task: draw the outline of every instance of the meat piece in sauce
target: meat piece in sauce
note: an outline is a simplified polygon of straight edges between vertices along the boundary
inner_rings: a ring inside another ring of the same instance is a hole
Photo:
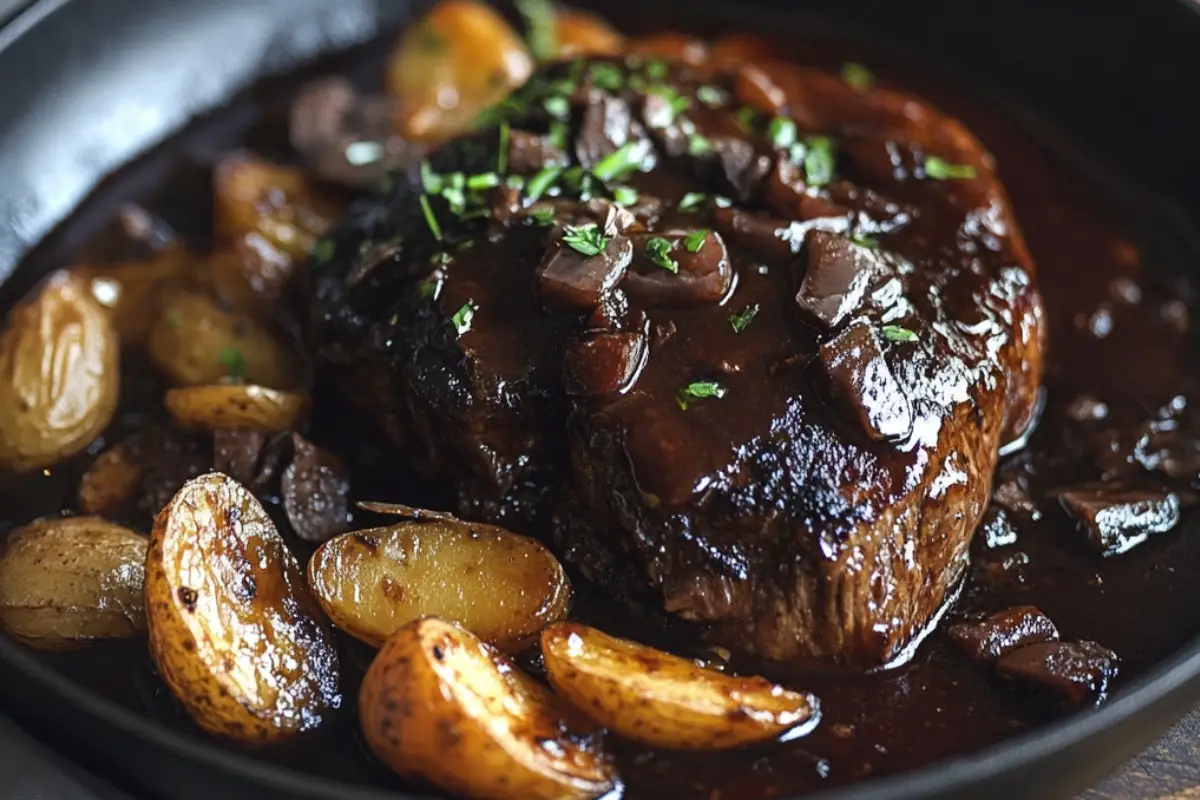
[[[331,452],[309,442],[298,434],[292,433],[293,461],[282,474],[280,490],[283,507],[294,532],[303,540],[311,542],[322,542],[349,529],[349,495],[350,487],[347,469],[341,460]]]
[[[935,615],[968,567],[968,545],[987,505],[998,450],[1030,426],[1041,373],[1041,307],[1029,256],[990,157],[962,125],[913,97],[882,90],[861,95],[834,75],[782,66],[765,67],[767,81],[794,118],[794,141],[760,121],[747,126],[735,101],[739,72],[677,65],[652,81],[639,66],[604,60],[547,66],[519,93],[507,128],[547,136],[560,119],[587,120],[585,141],[566,141],[569,166],[533,157],[520,177],[524,194],[491,219],[489,197],[426,196],[416,177],[352,211],[335,235],[337,250],[310,287],[313,344],[320,360],[338,373],[350,396],[399,433],[419,471],[454,488],[463,515],[531,532],[552,528],[556,546],[601,581],[635,574],[638,599],[709,628],[716,643],[782,662],[819,658],[866,667],[891,662]],[[596,254],[623,236],[633,243],[633,257],[616,288],[603,273],[582,295],[546,304],[536,276],[550,240],[565,225],[592,226]],[[443,145],[429,157],[432,174],[474,176],[514,167],[498,152],[504,133],[494,128]],[[954,179],[934,179],[919,161],[900,178],[892,172],[864,179],[838,143],[851,137],[956,164]],[[379,237],[404,243],[394,268],[347,287],[364,247]],[[637,228],[606,229],[606,214],[589,204],[611,195],[629,203]],[[766,205],[772,166],[787,159],[792,204]],[[778,217],[802,200],[805,218]]]
[[[1120,555],[1145,541],[1152,535],[1170,530],[1180,522],[1182,506],[1177,493],[1157,488],[1129,488],[1113,485],[1095,487],[1082,487],[1062,492],[1059,496],[1060,502],[1069,515],[1077,521],[1086,533],[1088,542],[1095,551],[1104,556]]]
[[[980,619],[957,622],[947,628],[947,635],[973,659],[979,661],[992,661],[1014,650],[1036,643],[1057,641],[1059,637],[1057,629],[1051,620],[1034,606],[1018,606],[994,613]]]
[[[997,672],[1004,677],[1050,693],[1071,706],[1102,700],[1119,671],[1119,658],[1110,650],[1092,641],[1068,642],[1049,641],[1027,646],[1010,652],[1000,657],[996,664]]]

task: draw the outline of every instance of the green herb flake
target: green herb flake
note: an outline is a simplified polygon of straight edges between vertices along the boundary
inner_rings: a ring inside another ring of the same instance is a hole
[[[707,200],[707,194],[696,192],[689,192],[682,197],[677,206],[677,210],[684,213],[688,213],[698,210]]]
[[[727,390],[718,383],[710,381],[693,382],[679,390],[676,400],[680,408],[684,410],[688,408],[691,401],[702,399],[720,399],[726,395]]]
[[[463,190],[460,186],[450,185],[443,188],[441,195],[446,201],[452,213],[460,217],[466,210],[466,198]]]
[[[677,116],[692,106],[690,100],[671,87],[663,84],[657,84],[649,88],[648,93],[656,96],[664,102],[654,109],[651,117],[647,119],[647,123],[654,129],[664,129],[671,125]]]
[[[608,244],[609,238],[604,235],[600,227],[593,223],[580,226],[568,226],[563,238],[563,242],[579,252],[587,256],[595,256],[600,254]]]
[[[882,328],[882,332],[885,338],[891,342],[906,343],[917,341],[918,338],[916,333],[904,327],[892,325],[887,325]]]
[[[760,309],[759,304],[753,304],[745,307],[742,311],[729,316],[729,321],[735,333],[741,333],[750,325],[758,314]]]
[[[712,152],[713,146],[709,139],[699,134],[694,134],[689,138],[688,145],[688,152],[693,156],[700,156]]]
[[[592,170],[593,174],[602,181],[607,182],[622,177],[641,165],[641,152],[640,142],[630,141],[612,153],[606,156],[596,163]]]
[[[973,179],[977,176],[974,167],[968,164],[953,164],[935,156],[930,156],[925,159],[924,170],[927,177],[936,180],[963,179]]]
[[[804,158],[804,162],[807,184],[812,187],[819,187],[828,184],[833,178],[835,163],[835,146],[832,139],[822,136],[813,136],[806,141],[807,151]]]
[[[335,244],[331,238],[326,237],[319,240],[313,248],[310,254],[310,259],[317,264],[324,264],[330,261],[335,253]]]
[[[751,107],[743,106],[735,114],[735,118],[739,126],[746,132],[751,132],[757,127],[759,118],[759,113]]]
[[[511,135],[510,126],[507,121],[502,121],[499,125],[499,140],[497,158],[497,172],[501,175],[505,174],[507,170]]]
[[[554,223],[555,219],[554,209],[551,206],[545,205],[532,210],[530,215],[541,227],[549,227]]]
[[[679,273],[679,263],[669,255],[673,245],[668,239],[661,237],[652,237],[646,243],[645,250],[647,255],[654,264],[674,274]]]
[[[243,379],[245,372],[245,357],[240,348],[232,346],[225,346],[217,353],[217,363],[223,369],[229,377],[236,379]]]
[[[850,237],[852,242],[857,245],[865,248],[874,249],[878,248],[879,244],[878,240],[871,236],[858,234]]]
[[[851,88],[860,93],[868,91],[872,86],[874,82],[874,77],[870,70],[861,63],[853,62],[848,62],[842,66],[841,73],[842,78]]]
[[[627,186],[617,186],[612,188],[612,196],[614,201],[619,204],[625,206],[629,206],[637,203],[639,195],[637,191],[631,187]]]
[[[507,177],[504,184],[510,189],[523,190],[526,182],[523,176],[514,174]]]
[[[559,150],[566,150],[569,131],[568,126],[562,121],[556,120],[550,123],[548,134],[548,143]]]
[[[645,64],[645,72],[648,77],[655,80],[663,80],[667,77],[669,70],[668,64],[664,61],[660,60],[651,60]]]
[[[570,103],[567,97],[561,96],[552,96],[546,98],[543,102],[543,106],[547,112],[554,118],[560,120],[566,120],[570,115]]]
[[[427,160],[420,161],[420,177],[423,189],[426,194],[432,195],[436,195],[440,194],[445,185],[442,176],[433,171],[431,166]]]
[[[472,191],[482,191],[496,187],[501,184],[500,174],[493,172],[474,175],[466,179],[466,187]]]
[[[777,148],[784,149],[789,148],[797,142],[797,127],[794,121],[785,117],[775,117],[769,124],[767,130],[767,136]]]
[[[562,166],[551,165],[543,168],[529,179],[526,184],[526,196],[531,200],[536,200],[552,187],[563,171]]]
[[[440,242],[443,238],[442,230],[433,211],[427,194],[422,194],[419,201],[422,208],[422,211],[428,226],[436,239]]]
[[[598,88],[609,91],[615,91],[621,88],[624,78],[623,70],[612,64],[600,62],[589,65],[589,75],[593,84]]]
[[[451,320],[454,325],[459,336],[463,335],[470,330],[474,316],[479,307],[473,300],[469,300],[458,309],[452,317]]]
[[[732,199],[724,196],[715,196],[713,199],[714,205],[719,208],[730,208],[733,204]]]
[[[516,0],[515,4],[525,23],[527,34],[527,40],[531,54],[539,61],[547,61],[554,58],[557,50],[555,12],[551,0]]]
[[[685,248],[688,252],[695,253],[699,252],[707,239],[710,230],[704,229],[700,229],[690,233],[684,237],[683,242]]]
[[[702,85],[696,89],[696,96],[699,101],[705,105],[711,107],[718,107],[724,104],[726,100],[726,95],[722,90],[714,86],[708,85]]]

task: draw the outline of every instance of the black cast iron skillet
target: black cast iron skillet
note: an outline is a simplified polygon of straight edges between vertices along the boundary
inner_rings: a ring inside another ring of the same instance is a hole
[[[371,39],[403,21],[417,4],[402,0],[42,0],[28,5],[0,30],[0,298],[6,305],[37,276],[12,273],[16,264],[108,174],[259,77],[286,71],[318,55]],[[1035,112],[1074,145],[1146,187],[1144,201],[1184,228],[1200,208],[1200,156],[1188,98],[1200,82],[1200,10],[1192,0],[1147,0],[1105,6],[1079,0],[976,0],[968,4],[921,0],[740,0],[728,2],[666,1],[652,5],[692,16],[702,10],[781,29],[797,23],[852,27],[872,39],[895,41],[929,58],[972,72]],[[173,797],[396,798],[400,796],[290,772],[164,728],[74,684],[39,664],[31,655],[0,637],[0,707],[62,755],[138,794]],[[1096,711],[1078,714],[970,757],[820,795],[820,800],[865,800],[869,798],[1068,798],[1141,749],[1200,701],[1200,640],[1195,640]],[[615,18],[646,5],[623,0],[604,6]]]

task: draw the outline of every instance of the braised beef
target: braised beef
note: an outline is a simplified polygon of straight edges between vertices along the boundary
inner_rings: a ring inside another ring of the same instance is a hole
[[[914,409],[904,390],[884,358],[878,338],[868,323],[857,322],[819,347],[817,361],[834,404],[872,439],[878,441],[898,441],[910,436],[914,423]]]
[[[1168,531],[1178,524],[1181,514],[1181,502],[1176,493],[1156,488],[1131,488],[1111,485],[1081,487],[1060,493],[1059,500],[1065,510],[1078,521],[1086,533],[1091,547],[1104,556],[1120,555],[1147,540],[1150,535]]]
[[[1045,691],[1072,705],[1094,702],[1104,698],[1111,682],[1119,673],[1119,658],[1110,650],[1092,641],[1068,642],[1047,641],[1011,651],[1000,657],[996,664],[997,672],[1002,676]]]
[[[980,619],[956,622],[947,628],[947,635],[975,661],[992,661],[1010,652],[1035,643],[1057,641],[1059,637],[1057,629],[1051,620],[1034,606],[1019,606],[1000,611]]]

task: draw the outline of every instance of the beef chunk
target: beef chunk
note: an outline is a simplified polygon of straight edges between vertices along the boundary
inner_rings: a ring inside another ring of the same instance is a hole
[[[389,193],[356,203],[333,236],[333,257],[311,269],[309,331],[317,356],[351,398],[375,415],[415,469],[457,492],[460,515],[547,536],[560,553],[622,596],[702,626],[716,644],[778,661],[821,659],[869,667],[892,661],[929,624],[966,571],[970,540],[987,506],[998,450],[1030,425],[1041,372],[1041,310],[1030,258],[988,155],[960,123],[905,95],[860,95],[835,76],[771,65],[749,75],[717,65],[673,65],[666,79],[617,60],[598,68],[569,63],[546,66],[510,103],[509,130],[562,137],[571,163],[546,172],[538,158],[508,164],[503,187],[460,198],[424,192],[417,175],[399,176]],[[606,292],[610,271],[580,296],[546,304],[537,270],[561,226],[589,224],[632,242],[633,254],[617,286]],[[975,180],[926,180],[918,172],[861,179],[836,152],[849,135],[973,166]],[[500,132],[495,127],[441,145],[429,158],[435,174],[468,176],[499,170]],[[783,147],[761,118],[747,124],[733,103],[701,102],[701,85],[744,95],[794,116],[801,148]],[[366,251],[379,241],[396,242],[398,253],[348,286]],[[771,201],[771,166],[789,158],[791,205]],[[808,286],[792,277],[797,258],[812,261]],[[630,188],[638,200],[619,214],[610,201]],[[797,318],[797,294],[813,308],[815,326]],[[439,229],[424,219],[421,194]],[[749,323],[729,317],[756,308]]]
[[[293,530],[299,538],[312,542],[322,542],[349,529],[348,501],[350,488],[347,470],[339,458],[327,450],[309,442],[298,434],[292,434],[293,461],[284,471],[281,481],[281,495],[283,507]]]
[[[1035,643],[1058,641],[1059,634],[1052,621],[1034,606],[1018,606],[995,613],[981,619],[958,622],[949,626],[947,633],[972,659],[980,661],[992,661],[1010,652]]]
[[[1181,514],[1181,504],[1177,494],[1161,489],[1122,488],[1117,486],[1100,486],[1096,487],[1082,487],[1061,493],[1059,497],[1061,505],[1086,530],[1090,546],[1104,557],[1124,553],[1148,539],[1150,535],[1170,530],[1178,524]]]
[[[1119,658],[1110,650],[1092,641],[1068,642],[1047,641],[1018,649],[1001,656],[996,665],[997,672],[1004,677],[1027,684],[1051,693],[1068,704],[1079,705],[1089,701],[1098,701],[1106,695],[1111,681],[1117,677],[1119,670]]]

